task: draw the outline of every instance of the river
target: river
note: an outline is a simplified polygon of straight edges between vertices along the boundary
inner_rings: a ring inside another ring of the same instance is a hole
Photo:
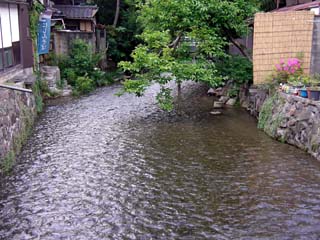
[[[226,108],[221,116],[210,116],[212,100],[206,97],[204,89],[193,91],[191,87],[184,87],[185,96],[182,108],[185,113],[180,117],[160,111],[153,99],[157,86],[152,87],[141,99],[131,95],[119,97],[113,95],[120,90],[118,85],[112,85],[83,98],[51,102],[39,118],[32,135],[18,158],[18,163],[12,174],[2,179],[0,193],[0,240],[49,239],[91,240],[100,239],[320,239],[320,163],[305,153],[291,146],[274,141],[256,128],[256,121],[240,108]]]

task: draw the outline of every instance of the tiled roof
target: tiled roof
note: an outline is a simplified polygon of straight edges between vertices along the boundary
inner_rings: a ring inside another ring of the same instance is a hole
[[[288,7],[280,8],[273,11],[271,12],[279,12],[290,11],[294,11],[307,10],[313,8],[319,7],[320,5],[320,0],[312,2],[311,2]]]
[[[98,7],[96,6],[82,6],[76,5],[78,6],[70,5],[55,5],[53,6],[54,10],[54,15],[63,17],[67,19],[93,19],[96,14],[98,10]]]

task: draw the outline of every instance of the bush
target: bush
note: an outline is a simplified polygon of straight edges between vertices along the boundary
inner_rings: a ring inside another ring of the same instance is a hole
[[[68,84],[72,85],[70,86],[75,86],[75,83],[78,76],[77,75],[74,69],[70,68],[68,68],[63,71],[62,72],[62,76],[63,76],[62,78],[66,80]]]
[[[222,59],[219,59],[216,63],[216,65],[218,72],[224,79],[233,81],[233,87],[229,90],[228,95],[229,97],[233,98],[238,97],[241,85],[248,83],[252,83],[253,79],[253,66],[251,62],[246,58],[239,56],[230,56],[230,55]]]
[[[252,62],[251,62],[246,58],[239,56],[227,56],[227,57],[218,61],[217,61],[216,65],[217,69],[221,76],[226,77],[231,80],[232,80],[239,86],[246,83],[251,83],[253,80],[253,67]]]
[[[51,56],[51,62],[55,63],[59,66],[61,73],[61,78],[73,87],[74,92],[76,95],[81,94],[88,93],[93,90],[97,87],[104,86],[110,83],[106,73],[102,71],[98,68],[98,64],[101,59],[101,55],[92,53],[91,46],[80,39],[77,39],[73,41],[69,56]]]
[[[81,94],[85,94],[89,93],[94,90],[95,86],[94,81],[87,76],[83,76],[85,77],[77,77],[76,82],[75,80],[74,94],[77,95]]]

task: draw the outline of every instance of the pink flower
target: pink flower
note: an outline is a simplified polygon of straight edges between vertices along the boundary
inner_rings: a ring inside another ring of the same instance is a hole
[[[285,63],[284,59],[280,59],[280,64],[276,64],[275,66],[277,71],[279,72],[283,72],[289,75],[294,74],[297,70],[301,69],[301,61],[297,58],[289,58],[288,60],[287,58],[287,63]]]
[[[278,71],[281,71],[282,69],[281,65],[280,64],[276,64],[275,66]]]

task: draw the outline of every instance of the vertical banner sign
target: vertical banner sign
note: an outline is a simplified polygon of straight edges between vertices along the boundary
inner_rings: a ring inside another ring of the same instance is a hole
[[[39,22],[38,31],[38,54],[40,55],[49,53],[50,47],[50,38],[51,24],[51,20],[52,12],[50,11],[46,11],[45,13],[41,15]]]

